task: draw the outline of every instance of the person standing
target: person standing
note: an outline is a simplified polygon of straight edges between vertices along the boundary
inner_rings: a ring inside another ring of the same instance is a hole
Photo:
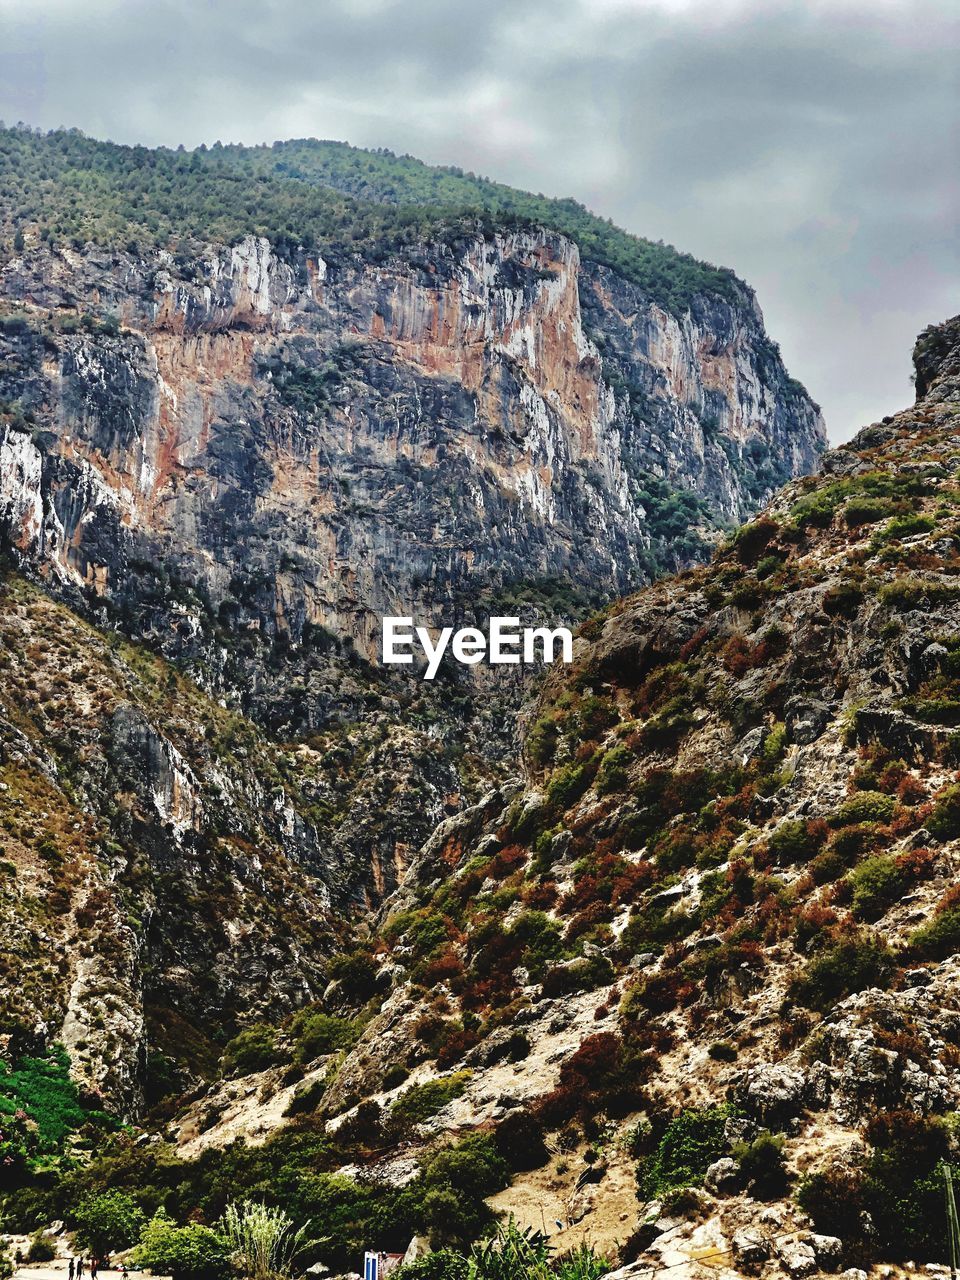
[[[97,1258],[92,1256],[90,1260],[90,1280],[97,1280],[98,1274],[98,1262]]]
[[[84,1259],[82,1255],[77,1258],[76,1275],[76,1280],[82,1280],[84,1272]]]
[[[69,1260],[68,1269],[68,1280],[74,1280],[75,1272],[75,1259],[71,1256]]]

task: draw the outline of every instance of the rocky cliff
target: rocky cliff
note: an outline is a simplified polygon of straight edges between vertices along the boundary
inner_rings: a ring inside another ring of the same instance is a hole
[[[381,614],[454,624],[501,612],[569,619],[672,566],[693,561],[785,478],[816,467],[824,437],[818,409],[786,372],[750,290],[732,275],[614,230],[577,207],[465,183],[492,205],[391,212],[385,190],[359,204],[343,174],[318,173],[310,147],[292,176],[289,151],[184,156],[92,143],[79,135],[0,130],[0,535],[10,575],[3,606],[14,684],[5,711],[10,768],[13,953],[36,961],[37,979],[12,992],[8,1021],[16,1046],[46,1043],[63,1027],[81,1077],[131,1112],[139,1106],[153,1047],[201,1075],[235,1029],[273,1007],[276,1017],[323,994],[336,939],[327,915],[378,904],[395,889],[425,837],[513,768],[516,710],[529,687],[511,670],[445,671],[435,687],[376,666]],[[49,799],[24,792],[23,771],[48,779]]]
[[[651,573],[651,554],[665,539],[650,481],[698,495],[702,519],[738,523],[785,477],[814,469],[824,436],[816,409],[782,370],[751,295],[736,304],[704,295],[678,320],[608,269],[582,265],[577,247],[560,235],[540,231],[423,245],[374,269],[362,262],[326,263],[320,250],[281,262],[263,238],[181,262],[161,250],[150,261],[115,253],[36,250],[10,260],[0,274],[0,294],[12,312],[3,395],[36,418],[32,443],[4,435],[1,497],[10,539],[60,577],[133,611],[142,609],[151,569],[183,581],[223,625],[299,645],[309,628],[330,632],[369,660],[377,654],[380,615],[400,607],[433,621],[451,599],[555,577],[587,592],[622,589]],[[210,623],[195,607],[192,627]]]
[[[243,1021],[296,1007],[324,990],[327,958],[343,946],[344,930],[334,919],[326,886],[338,878],[317,841],[309,778],[316,765],[309,753],[287,758],[252,725],[208,699],[160,658],[92,628],[40,590],[11,574],[0,585],[0,663],[2,667],[0,781],[0,1052],[15,1059],[62,1040],[72,1057],[75,1079],[122,1114],[137,1114],[162,1081],[187,1080],[212,1069],[226,1036]]]
[[[0,429],[0,522],[18,563],[99,622],[117,625],[178,663],[207,689],[286,738],[323,734],[370,714],[421,697],[408,678],[387,683],[375,667],[382,614],[411,614],[430,624],[467,622],[500,611],[567,617],[670,566],[702,556],[718,525],[740,521],[782,478],[815,468],[824,433],[817,409],[785,373],[748,290],[734,301],[704,293],[677,317],[609,268],[582,262],[576,244],[557,233],[533,230],[422,244],[379,262],[298,250],[281,258],[263,238],[189,257],[30,245],[0,268],[0,396],[10,409]],[[446,671],[460,690],[438,710],[427,689],[426,721],[446,720],[478,763],[437,769],[427,739],[416,752],[431,795],[421,821],[370,830],[371,793],[365,787],[342,832],[326,832],[346,862],[359,864],[349,892],[363,896],[395,883],[395,867],[480,772],[522,690],[514,678],[486,679],[486,711],[476,713],[476,680]]]

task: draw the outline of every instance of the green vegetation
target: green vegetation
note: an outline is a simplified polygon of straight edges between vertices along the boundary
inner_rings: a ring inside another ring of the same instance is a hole
[[[277,1061],[276,1030],[264,1024],[254,1024],[240,1032],[225,1048],[222,1063],[225,1075],[244,1074],[262,1070]]]
[[[764,1130],[749,1142],[741,1142],[734,1145],[732,1155],[738,1163],[741,1174],[754,1197],[767,1199],[782,1195],[786,1188],[788,1180],[783,1152],[784,1138]]]
[[[438,1251],[400,1269],[396,1274],[396,1280],[599,1280],[610,1268],[610,1263],[585,1242],[560,1257],[553,1256],[553,1250],[544,1236],[530,1229],[521,1229],[511,1217],[508,1222],[499,1226],[494,1234],[479,1243],[466,1255],[452,1248]]]
[[[829,1167],[804,1179],[797,1190],[797,1201],[812,1217],[819,1231],[840,1235],[862,1265],[875,1259],[943,1261],[946,1235],[940,1162],[950,1154],[950,1136],[946,1122],[938,1118],[923,1118],[902,1110],[876,1116],[867,1126],[865,1135],[872,1149],[863,1169]]]
[[[960,890],[955,887],[945,894],[935,909],[933,918],[916,930],[910,940],[910,948],[919,958],[940,960],[960,951]]]
[[[295,1273],[295,1265],[307,1242],[308,1223],[296,1229],[292,1218],[281,1208],[254,1201],[245,1200],[228,1204],[219,1225],[230,1261],[244,1280],[280,1280]]]
[[[646,531],[650,537],[655,571],[659,573],[676,569],[694,559],[702,558],[706,544],[697,527],[712,528],[716,523],[705,500],[693,492],[676,486],[648,471],[637,472],[635,495],[644,510],[647,522]]]
[[[131,1261],[136,1267],[148,1269],[156,1274],[169,1275],[175,1280],[225,1280],[230,1272],[227,1245],[222,1235],[214,1229],[199,1222],[191,1222],[179,1227],[164,1209],[159,1209],[143,1228]]]
[[[471,1073],[467,1071],[460,1071],[445,1077],[426,1081],[406,1089],[394,1103],[391,1110],[393,1116],[412,1123],[421,1123],[434,1115],[450,1102],[462,1095],[469,1081]]]
[[[89,1108],[81,1099],[79,1091],[69,1075],[69,1058],[62,1046],[57,1046],[45,1057],[23,1057],[15,1067],[0,1059],[0,1160],[9,1165],[24,1165],[62,1154],[68,1137],[87,1128],[93,1131],[115,1128],[115,1122],[101,1111]]]
[[[83,1199],[73,1212],[77,1241],[82,1249],[102,1258],[117,1250],[126,1248],[138,1241],[145,1217],[131,1194],[118,1190],[102,1190]]]
[[[860,919],[875,919],[898,899],[904,883],[904,875],[896,858],[889,855],[876,855],[865,860],[852,871],[848,878],[852,891],[852,912]]]
[[[945,841],[960,838],[960,785],[953,784],[942,791],[936,796],[933,809],[927,820],[927,827],[937,839]]]
[[[863,790],[858,792],[842,803],[831,819],[831,825],[838,827],[862,823],[884,823],[892,817],[897,805],[896,798],[883,793]]]
[[[80,245],[88,241],[142,252],[158,246],[190,250],[209,242],[233,243],[249,234],[267,236],[281,254],[303,245],[332,261],[340,254],[359,252],[374,261],[432,238],[454,239],[474,231],[544,226],[566,234],[578,244],[584,258],[612,268],[638,284],[667,309],[679,313],[701,292],[736,299],[744,288],[732,272],[705,264],[668,246],[629,235],[571,199],[552,199],[524,192],[451,168],[434,168],[388,151],[362,151],[341,143],[304,139],[256,147],[214,145],[192,151],[127,147],[88,139],[76,129],[42,134],[22,127],[0,130],[0,211],[10,247],[24,228],[37,226],[42,240]]]
[[[894,955],[883,941],[874,935],[865,933],[842,938],[815,955],[791,986],[791,993],[798,1002],[811,1008],[824,1011],[846,996],[871,987],[883,988],[889,985],[894,969]]]
[[[726,1144],[724,1133],[726,1121],[733,1113],[731,1106],[723,1106],[684,1110],[668,1124],[652,1156],[642,1164],[637,1173],[644,1199],[653,1199],[674,1188],[700,1185],[708,1167],[723,1154]]]
[[[362,1029],[356,1020],[328,1014],[315,1006],[309,1006],[294,1017],[291,1026],[291,1033],[295,1042],[293,1058],[295,1062],[305,1064],[322,1055],[333,1053],[351,1047],[356,1042]]]

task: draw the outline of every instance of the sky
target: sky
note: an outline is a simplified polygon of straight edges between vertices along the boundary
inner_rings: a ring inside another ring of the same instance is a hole
[[[412,154],[430,163],[452,164],[525,189],[575,198],[624,227],[732,268],[756,289],[771,336],[780,342],[788,368],[821,404],[834,442],[912,401],[910,352],[917,332],[960,311],[957,217],[960,200],[960,4],[949,0],[328,0],[0,0],[0,119],[47,128],[74,126],[95,137],[154,145],[268,141],[309,135]]]

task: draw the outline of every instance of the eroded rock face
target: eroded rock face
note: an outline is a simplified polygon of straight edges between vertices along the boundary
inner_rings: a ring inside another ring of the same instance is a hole
[[[381,615],[400,613],[431,624],[466,624],[500,611],[569,616],[697,553],[697,538],[683,540],[685,522],[736,521],[749,514],[778,481],[816,467],[824,436],[819,411],[785,371],[748,289],[736,304],[706,293],[678,319],[610,270],[581,262],[577,246],[558,233],[518,231],[421,246],[380,263],[301,252],[280,259],[265,240],[253,239],[194,258],[38,248],[10,261],[0,274],[0,300],[20,307],[23,327],[5,334],[0,397],[20,403],[35,421],[0,426],[0,532],[24,565],[72,600],[180,662],[203,687],[287,738],[310,736],[345,721],[367,726],[347,747],[367,764],[353,771],[352,796],[319,798],[346,816],[323,832],[341,872],[334,893],[374,903],[396,886],[410,855],[443,817],[469,799],[462,768],[436,753],[438,735],[461,741],[492,780],[513,749],[511,722],[526,685],[514,669],[446,670],[457,697],[427,689],[424,716],[410,716],[411,676],[377,671]],[[674,489],[696,495],[680,520],[663,495]],[[383,786],[409,772],[416,785]]]
[[[7,528],[15,541],[117,604],[143,599],[145,588],[124,558],[137,556],[184,578],[231,627],[255,627],[298,644],[310,625],[350,638],[367,659],[377,654],[379,616],[401,602],[429,618],[462,590],[558,575],[588,588],[623,589],[645,575],[651,539],[657,535],[635,492],[649,475],[704,496],[715,515],[731,522],[745,517],[778,480],[815,467],[824,436],[817,410],[783,372],[751,296],[740,307],[706,296],[679,321],[608,270],[582,265],[573,243],[546,232],[480,237],[458,249],[427,245],[420,259],[328,268],[319,255],[281,263],[262,240],[177,265],[165,253],[149,263],[120,255],[37,252],[6,266],[0,285],[4,297],[27,303],[40,325],[56,309],[106,307],[123,319],[122,332],[48,336],[48,349],[33,353],[21,378],[43,425],[44,467],[26,442],[8,439],[3,488]],[[41,538],[40,509],[59,537]]]

